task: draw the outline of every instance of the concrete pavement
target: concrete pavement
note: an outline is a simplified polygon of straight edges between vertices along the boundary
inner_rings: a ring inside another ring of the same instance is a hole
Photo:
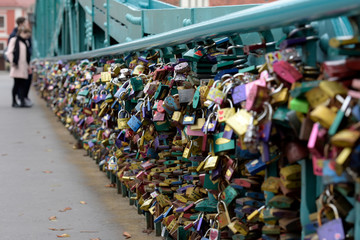
[[[84,240],[95,239],[108,240],[125,239],[122,232],[126,231],[131,234],[133,239],[162,239],[154,236],[154,232],[149,235],[142,232],[146,225],[144,216],[138,215],[134,206],[129,206],[128,200],[117,194],[116,189],[104,186],[110,183],[104,173],[99,171],[94,162],[88,157],[84,156],[85,150],[73,150],[74,139],[57,119],[50,109],[45,106],[44,100],[40,99],[34,90],[30,92],[30,97],[34,103],[34,107],[27,109],[15,109],[11,107],[11,91],[13,80],[8,76],[8,72],[0,72],[0,232],[0,240],[42,240],[61,239],[56,235],[69,234],[68,239]],[[50,221],[49,218],[56,216],[56,221]]]

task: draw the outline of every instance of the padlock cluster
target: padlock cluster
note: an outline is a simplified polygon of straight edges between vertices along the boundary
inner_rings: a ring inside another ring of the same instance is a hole
[[[358,104],[360,84],[359,75],[359,59],[353,58],[326,62],[312,66],[306,65],[298,48],[308,41],[299,42],[293,37],[284,40],[277,51],[264,54],[264,64],[257,66],[249,64],[249,55],[260,54],[259,50],[267,45],[238,46],[231,44],[228,38],[206,43],[201,43],[190,49],[175,48],[171,58],[164,57],[164,52],[151,51],[100,59],[51,63],[37,62],[36,84],[41,95],[70,132],[78,139],[79,147],[83,147],[97,162],[101,170],[111,173],[137,203],[140,209],[152,216],[156,227],[161,226],[162,236],[168,239],[301,239],[302,234],[308,239],[318,234],[320,239],[344,239],[346,234],[353,228],[355,216],[347,218],[354,205],[354,183],[358,176],[360,153],[359,132],[360,108]],[[336,232],[338,238],[321,238],[331,230]],[[326,225],[335,221],[339,224],[333,228]],[[319,189],[325,189],[320,196],[315,196]]]

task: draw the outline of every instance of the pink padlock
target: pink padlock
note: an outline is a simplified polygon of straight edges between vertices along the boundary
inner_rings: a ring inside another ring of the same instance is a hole
[[[165,112],[165,108],[164,110],[163,105],[164,102],[165,101],[161,100],[157,103],[157,110],[158,112],[163,113]]]
[[[254,84],[250,90],[249,94],[247,95],[246,104],[246,108],[248,111],[252,110],[257,111],[261,110],[264,102],[268,100],[269,96],[268,91],[269,89],[266,87],[261,86]]]
[[[314,156],[318,157],[322,157],[323,155],[324,149],[323,151],[325,145],[323,137],[325,137],[326,131],[325,129],[320,129],[320,125],[319,123],[315,123],[313,126],[309,139],[308,144],[307,146],[310,152]]]
[[[273,69],[276,74],[282,79],[292,84],[293,83],[299,80],[303,77],[301,73],[294,67],[289,63],[285,61],[280,60],[280,61],[274,63],[273,65]]]
[[[79,121],[80,120],[78,115],[75,115],[73,118],[75,123],[78,123]]]
[[[313,167],[313,171],[314,175],[318,176],[322,176],[323,174],[323,167],[324,159],[320,158],[321,157],[312,156]]]
[[[360,91],[350,90],[348,90],[348,95],[354,98],[359,99],[360,99]],[[351,87],[355,89],[360,90],[360,79],[353,79],[352,82]]]
[[[88,127],[91,123],[95,122],[94,121],[94,118],[91,116],[90,116],[86,118],[85,122]]]
[[[187,126],[185,132],[188,136],[198,136],[202,137],[206,135],[205,134],[203,131],[199,130],[191,130],[190,126]]]

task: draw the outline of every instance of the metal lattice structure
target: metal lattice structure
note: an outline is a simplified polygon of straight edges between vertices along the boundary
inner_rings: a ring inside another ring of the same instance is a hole
[[[255,5],[232,6],[209,8],[180,8],[155,0],[144,0],[140,1],[134,0],[55,0],[51,1],[43,0],[37,0],[35,12],[34,37],[34,57],[43,57],[77,53],[85,51],[89,51],[121,43],[130,42],[134,40],[201,22],[231,13],[256,6]]]

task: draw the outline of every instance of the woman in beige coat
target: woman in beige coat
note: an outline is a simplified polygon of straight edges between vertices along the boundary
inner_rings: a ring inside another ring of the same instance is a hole
[[[26,81],[28,81],[28,76],[31,71],[30,64],[29,66],[30,60],[30,54],[29,43],[28,39],[30,38],[31,34],[31,30],[27,28],[23,28],[18,30],[18,35],[10,39],[8,47],[6,52],[6,56],[9,60],[11,65],[10,70],[10,77],[14,77],[14,86],[12,90],[12,96],[13,100],[12,107],[31,107],[32,106],[26,103],[24,97],[26,86]],[[15,97],[17,93],[21,102],[20,106],[18,104]]]

